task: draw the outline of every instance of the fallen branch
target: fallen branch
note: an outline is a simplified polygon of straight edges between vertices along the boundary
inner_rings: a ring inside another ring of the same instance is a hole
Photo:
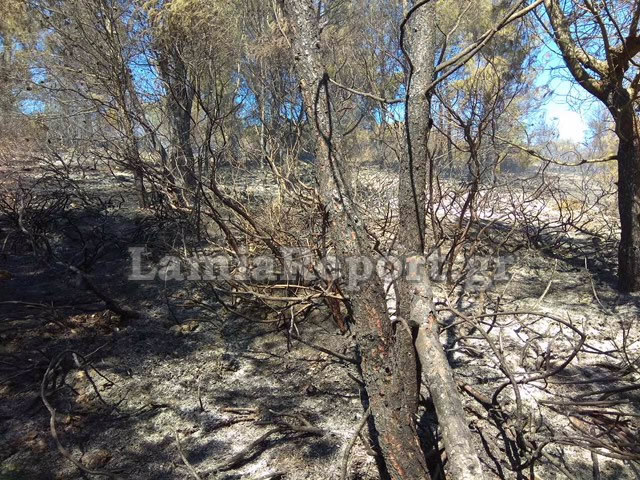
[[[201,478],[195,469],[190,463],[187,459],[182,448],[177,430],[174,430],[174,434],[176,439],[177,448],[183,462],[193,477],[197,480],[202,480]]]
[[[312,348],[319,351],[335,357],[346,362],[358,365],[358,361],[351,357],[346,356],[335,352],[326,348],[316,345],[303,339],[298,335],[291,333],[291,337]]]
[[[56,426],[56,411],[49,402],[47,398],[46,386],[49,380],[49,378],[60,363],[66,354],[75,355],[75,352],[67,350],[62,352],[51,360],[42,380],[40,390],[40,396],[45,406],[50,414],[50,432],[56,444],[58,450],[62,455],[65,458],[75,465],[79,469],[86,474],[106,477],[116,479],[118,478],[114,472],[103,470],[94,470],[87,467],[73,457],[69,451],[63,446],[58,437]]]
[[[264,442],[274,434],[296,432],[321,436],[327,433],[324,430],[313,426],[310,422],[300,415],[268,410],[272,415],[280,417],[289,417],[297,420],[303,425],[297,425],[286,422],[278,422],[275,427],[267,431],[240,451],[214,466],[212,470],[213,473],[231,469],[242,463]],[[228,408],[223,410],[243,414],[255,414],[258,410],[254,408]],[[273,424],[273,422],[257,422],[258,425],[262,425]]]
[[[213,472],[217,472],[231,469],[243,461],[258,447],[273,434],[282,432],[282,427],[277,427],[269,430],[238,452],[222,462],[219,463],[213,467]]]
[[[285,474],[285,472],[275,471],[277,472],[273,472],[262,475],[261,476],[253,477],[249,480],[271,480],[277,478],[283,477]]]
[[[76,267],[72,265],[65,264],[61,262],[57,262],[64,266],[78,275],[87,289],[105,303],[106,307],[124,319],[133,319],[141,317],[139,313],[121,306],[112,298],[101,291],[92,280],[89,276]]]
[[[350,453],[361,432],[368,420],[371,414],[371,408],[369,407],[358,424],[355,431],[346,448],[342,460],[341,475],[340,480],[346,480],[348,472],[348,465],[349,461]]]

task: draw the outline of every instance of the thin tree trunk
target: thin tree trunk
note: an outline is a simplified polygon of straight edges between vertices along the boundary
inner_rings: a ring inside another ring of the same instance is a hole
[[[400,164],[398,193],[399,211],[404,213],[399,216],[399,226],[397,243],[399,258],[422,258],[425,251],[425,220],[429,133],[431,118],[431,96],[426,91],[426,87],[433,81],[435,56],[435,3],[431,2],[415,12],[404,27],[405,48],[409,63],[409,70],[405,111],[405,130],[407,150],[407,159]],[[421,376],[413,341],[418,331],[409,332],[406,328],[397,328],[400,324],[396,323],[394,350],[395,361],[399,368],[408,416],[417,414],[417,405],[421,381]],[[404,274],[397,281],[397,312],[399,317],[406,320],[410,318],[414,286]],[[428,288],[429,278],[424,278]]]
[[[414,408],[411,397],[417,398],[420,383],[416,381],[416,354],[419,358],[435,408],[449,460],[447,469],[455,480],[482,479],[482,469],[465,416],[463,407],[451,369],[439,339],[431,284],[426,265],[425,250],[427,169],[434,166],[429,160],[429,133],[432,125],[431,112],[431,92],[427,90],[434,76],[436,15],[434,2],[430,2],[411,12],[403,30],[403,49],[409,63],[409,75],[405,108],[405,122],[408,157],[400,168],[399,193],[400,224],[398,238],[398,250],[406,260],[406,266],[411,269],[411,275],[406,271],[398,280],[398,310],[401,321],[396,323],[394,355],[401,377],[406,408]],[[438,173],[431,171],[428,177],[433,178]],[[415,337],[415,345],[410,341]]]
[[[194,155],[191,143],[191,114],[194,96],[194,90],[189,80],[187,68],[177,47],[173,45],[165,46],[158,47],[158,54],[159,60],[158,64],[161,75],[167,89],[166,101],[170,117],[169,121],[171,134],[170,141],[170,161],[174,170],[173,177],[179,179],[185,187],[192,189],[196,186],[195,163]]]
[[[624,102],[618,109],[612,109],[616,123],[616,130],[619,140],[618,153],[618,204],[621,228],[621,236],[618,253],[619,257],[618,272],[620,290],[627,292],[640,290],[640,141],[638,129],[638,122],[630,102]]]

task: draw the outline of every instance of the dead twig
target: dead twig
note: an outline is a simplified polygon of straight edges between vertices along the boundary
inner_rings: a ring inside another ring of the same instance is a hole
[[[298,335],[291,333],[290,337],[314,349],[327,354],[335,357],[346,362],[358,365],[358,361],[353,358],[340,354],[328,349],[314,344],[303,339]]]
[[[62,263],[63,262],[57,262],[61,265],[64,266],[78,275],[87,289],[104,302],[108,309],[119,315],[124,319],[135,319],[140,317],[139,313],[121,306],[117,301],[100,290],[90,277],[75,266]]]
[[[202,479],[194,468],[187,459],[184,453],[177,430],[174,430],[174,434],[178,451],[183,462],[193,477],[197,480],[202,480]]]
[[[56,444],[58,450],[62,455],[65,458],[75,465],[79,469],[83,472],[90,475],[102,476],[115,479],[118,478],[114,472],[103,470],[98,470],[90,469],[74,458],[71,454],[62,444],[59,439],[56,428],[56,411],[48,400],[47,397],[46,387],[53,373],[63,359],[65,355],[76,355],[74,351],[65,350],[51,360],[42,380],[40,390],[40,396],[45,406],[50,414],[50,432]]]
[[[267,439],[274,434],[282,432],[282,429],[280,426],[270,429],[237,453],[231,456],[227,459],[219,463],[212,468],[213,472],[217,472],[230,469],[241,463],[246,458]]]
[[[272,410],[267,411],[277,417],[286,417],[293,418],[300,422],[300,425],[295,424],[283,421],[276,422],[270,421],[256,422],[256,425],[272,425],[275,423],[275,427],[268,430],[259,437],[238,452],[214,466],[212,470],[213,473],[231,469],[242,463],[270,437],[278,433],[284,434],[294,432],[321,436],[326,434],[325,430],[315,427],[301,415],[293,413],[280,412]],[[254,408],[227,408],[222,410],[245,415],[258,413],[258,409]]]
[[[371,414],[371,408],[369,407],[358,424],[354,433],[352,437],[346,447],[344,455],[343,455],[340,480],[346,480],[348,472],[348,465],[351,451],[357,440],[361,431],[364,427],[368,420]]]

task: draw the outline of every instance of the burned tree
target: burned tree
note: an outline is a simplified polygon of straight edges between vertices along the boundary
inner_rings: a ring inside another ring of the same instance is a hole
[[[624,291],[637,291],[640,287],[640,135],[637,110],[637,103],[640,90],[640,73],[637,62],[637,56],[640,52],[640,35],[638,29],[640,17],[640,4],[636,2],[608,2],[545,0],[545,8],[549,19],[550,29],[567,67],[579,85],[605,105],[615,122],[615,132],[619,141],[617,154],[618,174],[618,202],[621,230],[618,258],[618,274],[619,288]]]
[[[462,406],[451,371],[438,339],[437,326],[424,260],[424,214],[427,159],[426,144],[430,122],[428,87],[433,79],[434,44],[429,39],[433,34],[433,11],[422,2],[414,7],[407,15],[403,28],[409,23],[411,70],[406,106],[408,120],[406,126],[409,161],[401,170],[399,205],[408,210],[400,242],[401,253],[407,258],[407,268],[414,270],[418,281],[413,285],[402,279],[398,288],[400,315],[398,321],[392,323],[387,309],[382,281],[375,273],[351,297],[364,379],[387,468],[394,479],[430,478],[415,424],[419,378],[416,358],[419,356],[432,392],[450,459],[451,470],[457,478],[481,478],[482,472],[464,417]],[[315,152],[320,199],[329,217],[331,238],[340,257],[374,255],[352,194],[348,168],[335,145],[328,74],[322,62],[323,45],[318,10],[313,1],[285,1],[285,10],[295,30],[293,42],[296,68],[306,112],[317,133]]]

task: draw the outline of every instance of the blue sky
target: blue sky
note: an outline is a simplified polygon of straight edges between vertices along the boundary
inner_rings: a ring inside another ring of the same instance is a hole
[[[546,86],[551,93],[543,107],[543,111],[547,124],[556,128],[559,139],[571,141],[577,143],[583,142],[588,132],[588,122],[595,109],[597,100],[577,84],[565,66],[563,61],[559,54],[544,46],[539,55],[539,62],[544,70],[540,72],[536,84],[540,86]]]

